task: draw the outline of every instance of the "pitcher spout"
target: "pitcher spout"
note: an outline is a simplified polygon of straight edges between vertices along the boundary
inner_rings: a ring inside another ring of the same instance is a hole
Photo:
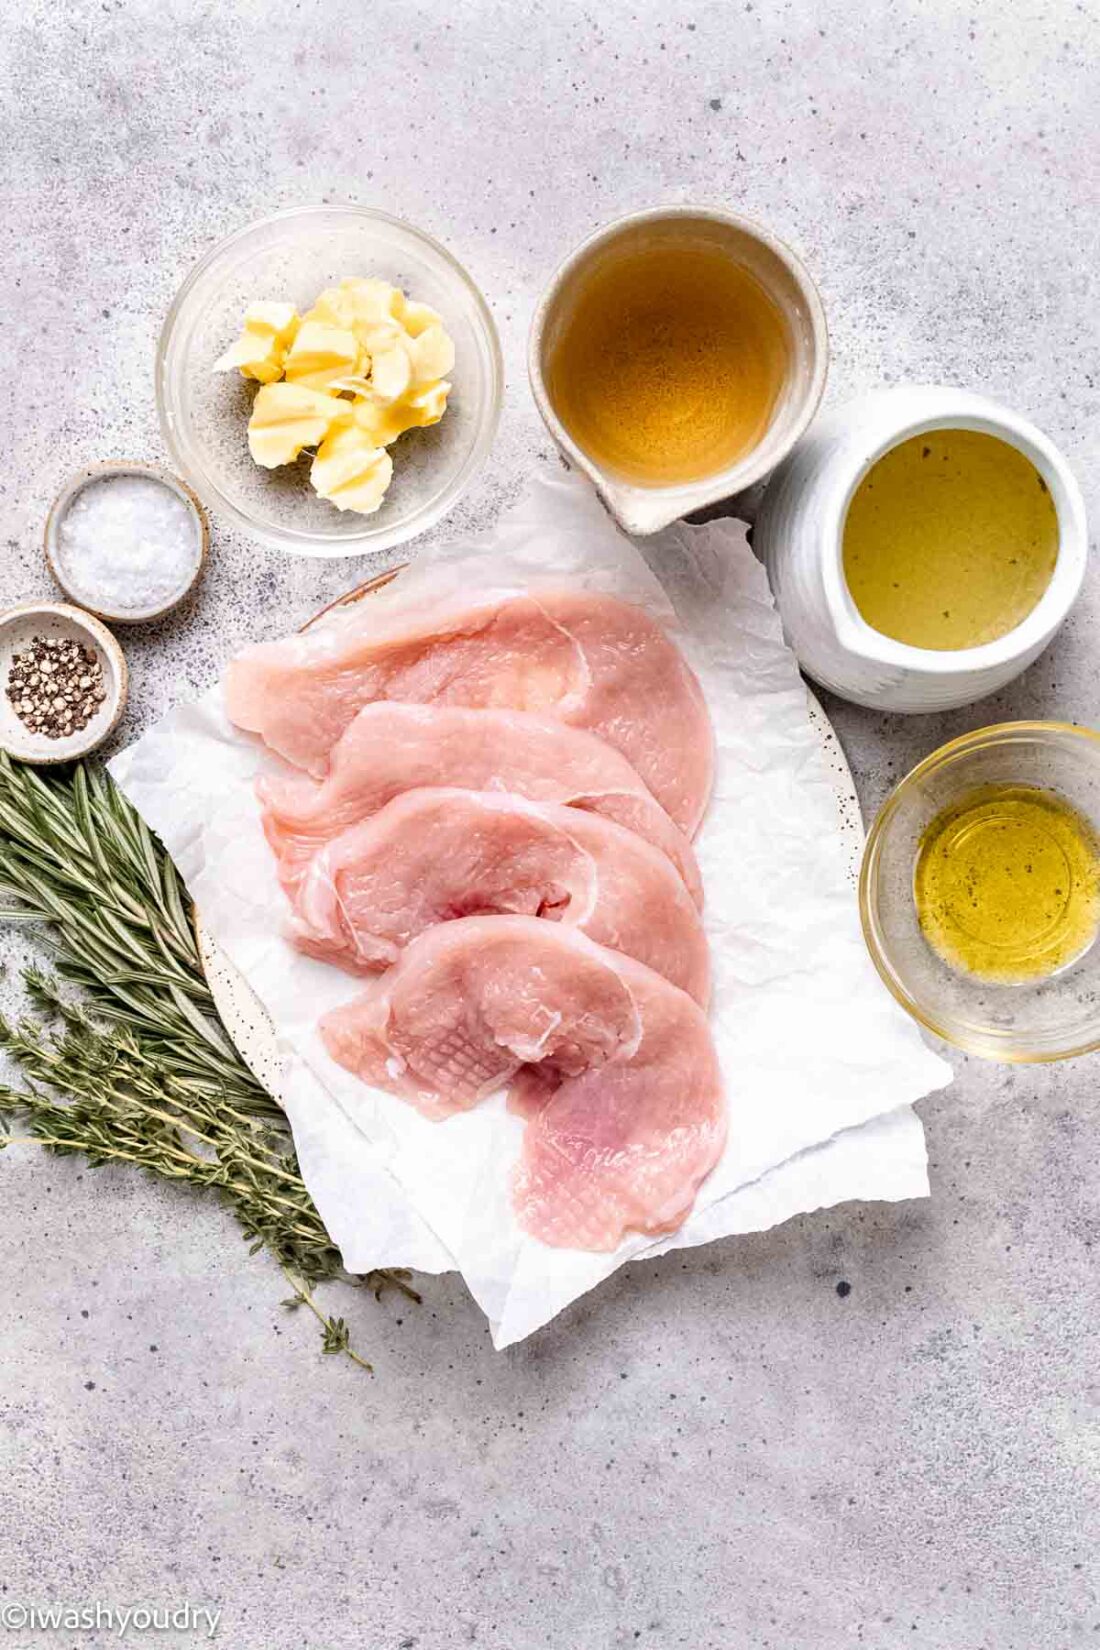
[[[701,505],[680,488],[667,490],[637,487],[598,475],[594,477],[597,491],[609,512],[621,528],[632,536],[648,536],[660,531]]]

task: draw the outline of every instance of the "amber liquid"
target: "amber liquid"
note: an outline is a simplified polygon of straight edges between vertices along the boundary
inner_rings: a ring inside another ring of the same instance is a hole
[[[601,469],[642,485],[668,485],[701,479],[731,466],[758,445],[771,420],[790,367],[790,340],[783,314],[756,279],[718,247],[689,241],[614,253],[583,277],[570,312],[550,348],[546,371],[547,389],[556,413],[575,441]]]

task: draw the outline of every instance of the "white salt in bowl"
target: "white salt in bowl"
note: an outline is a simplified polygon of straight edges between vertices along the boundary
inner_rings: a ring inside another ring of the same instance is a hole
[[[47,517],[44,540],[46,557],[55,579],[67,596],[86,610],[114,623],[135,624],[156,620],[174,609],[192,592],[202,575],[209,547],[209,530],[204,508],[188,485],[160,466],[138,462],[110,461],[87,467],[72,477],[59,494]],[[139,584],[135,584],[135,600],[128,604],[118,598],[119,575],[130,569],[141,582],[157,576],[137,531],[113,543],[106,539],[94,547],[94,559],[106,568],[99,580],[89,569],[87,528],[82,535],[85,553],[78,554],[71,534],[79,526],[77,511],[94,503],[103,490],[128,479],[144,484],[146,497],[155,508],[156,500],[150,489],[162,489],[167,512],[161,507],[154,527],[164,541],[165,561],[174,576],[160,582],[154,599],[143,599]]]
[[[128,688],[128,668],[121,647],[105,626],[94,617],[65,604],[27,602],[0,613],[0,746],[16,759],[34,765],[55,765],[86,756],[106,739],[118,723],[126,703]],[[94,651],[102,668],[105,697],[86,727],[65,737],[52,739],[27,728],[7,697],[7,685],[14,655],[28,647],[35,637],[76,641]]]

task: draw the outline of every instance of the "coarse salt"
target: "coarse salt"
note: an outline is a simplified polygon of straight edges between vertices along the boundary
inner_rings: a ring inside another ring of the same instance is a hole
[[[140,613],[164,607],[185,592],[202,557],[201,530],[193,508],[169,487],[149,476],[121,474],[96,479],[81,488],[61,521],[58,534],[58,561],[63,580],[74,596],[95,608],[118,613]]]

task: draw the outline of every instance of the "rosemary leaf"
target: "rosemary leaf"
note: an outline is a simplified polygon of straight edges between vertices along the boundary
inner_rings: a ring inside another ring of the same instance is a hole
[[[251,1250],[271,1252],[296,1293],[286,1305],[307,1305],[321,1326],[323,1352],[345,1354],[366,1369],[371,1367],[352,1349],[345,1319],[328,1316],[313,1297],[313,1286],[337,1280],[366,1284],[377,1297],[389,1286],[418,1302],[404,1272],[389,1269],[350,1279],[301,1178],[285,1117],[240,1058],[222,1024],[203,973],[190,908],[177,869],[104,770],[77,765],[69,778],[45,779],[0,753],[0,921],[41,925],[59,975],[80,988],[78,999],[62,992],[55,976],[34,965],[23,972],[30,1003],[47,1021],[0,1019],[0,1048],[16,1064],[25,1087],[0,1087],[0,1149],[23,1137],[56,1154],[81,1154],[90,1164],[127,1163],[153,1175],[207,1189],[229,1206]]]

